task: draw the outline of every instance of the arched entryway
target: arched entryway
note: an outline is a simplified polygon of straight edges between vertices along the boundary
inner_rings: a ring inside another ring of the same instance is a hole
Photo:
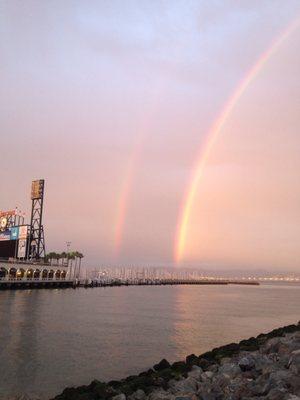
[[[39,279],[40,275],[40,273],[41,273],[39,269],[36,269],[33,274],[33,278],[35,279]]]
[[[11,279],[15,279],[17,274],[17,269],[15,268],[10,268],[9,271],[9,278]]]
[[[53,279],[54,273],[53,269],[52,271],[51,269],[48,274],[48,279]]]
[[[3,278],[5,278],[7,276],[8,272],[6,268],[2,267],[0,269],[0,279]]]
[[[16,277],[19,279],[20,279],[24,278],[25,272],[26,271],[22,268],[19,268],[17,271]]]
[[[56,280],[60,279],[61,273],[60,269],[59,271],[58,269],[55,273],[55,279],[58,279]]]
[[[32,269],[28,269],[26,272],[26,278],[28,279],[32,279],[33,278],[34,270]]]
[[[47,279],[48,277],[48,270],[46,269],[45,268],[42,272],[42,279]]]
[[[61,274],[61,279],[65,279],[66,277],[66,271],[62,271]]]

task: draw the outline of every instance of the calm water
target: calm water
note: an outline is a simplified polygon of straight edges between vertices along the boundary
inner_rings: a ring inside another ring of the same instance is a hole
[[[0,292],[0,396],[13,395],[23,393],[48,398],[57,394],[67,386],[87,384],[93,379],[106,380],[116,379],[145,370],[164,357],[171,361],[182,359],[188,354],[193,353],[199,354],[216,346],[249,337],[285,324],[294,323],[300,319],[300,286],[290,285],[263,285],[259,287],[229,286],[128,287],[111,288],[10,291]]]

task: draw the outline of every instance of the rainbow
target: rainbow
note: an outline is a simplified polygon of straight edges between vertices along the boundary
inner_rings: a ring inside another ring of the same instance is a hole
[[[282,44],[299,26],[300,22],[300,18],[295,19],[288,26],[260,57],[246,74],[226,102],[223,108],[209,130],[207,136],[207,141],[202,151],[202,147],[197,158],[197,161],[185,196],[182,205],[179,216],[176,233],[174,249],[174,260],[177,265],[182,260],[186,244],[187,232],[188,224],[190,220],[193,205],[200,180],[212,149],[222,129],[238,101],[251,83],[259,73],[266,63],[279,48]]]
[[[138,136],[134,149],[129,161],[127,169],[124,175],[124,178],[121,187],[120,195],[118,201],[116,213],[115,235],[114,238],[114,247],[115,257],[118,257],[120,252],[123,240],[123,234],[124,228],[128,207],[131,189],[132,187],[135,175],[135,167],[138,162],[141,155],[142,150],[145,139],[145,134]]]
[[[123,241],[125,223],[129,205],[130,197],[133,185],[137,172],[137,166],[141,159],[146,140],[149,135],[151,126],[151,122],[154,118],[156,112],[157,112],[159,100],[166,86],[165,82],[164,84],[158,83],[152,92],[153,99],[150,103],[150,108],[140,123],[139,132],[133,145],[133,149],[128,161],[127,168],[126,168],[121,186],[116,209],[116,213],[114,237],[114,257],[117,259],[120,253]]]

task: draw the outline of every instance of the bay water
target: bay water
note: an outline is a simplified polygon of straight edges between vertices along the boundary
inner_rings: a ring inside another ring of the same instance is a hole
[[[300,318],[300,285],[280,283],[256,286],[231,285],[227,286],[150,286],[99,288],[21,290],[0,292],[0,398],[25,394],[43,399],[49,399],[62,391],[65,387],[88,384],[94,379],[105,381],[122,378],[148,369],[164,357],[171,362],[184,359],[188,354],[194,353],[198,355],[215,347],[250,337],[277,327],[298,322]]]

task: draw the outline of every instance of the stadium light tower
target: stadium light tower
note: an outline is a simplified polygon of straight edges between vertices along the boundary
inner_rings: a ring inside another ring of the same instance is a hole
[[[44,231],[42,223],[43,210],[44,192],[45,181],[43,179],[32,181],[31,193],[32,207],[31,215],[30,234],[30,245],[29,258],[34,259],[40,259],[45,257],[45,246]]]

